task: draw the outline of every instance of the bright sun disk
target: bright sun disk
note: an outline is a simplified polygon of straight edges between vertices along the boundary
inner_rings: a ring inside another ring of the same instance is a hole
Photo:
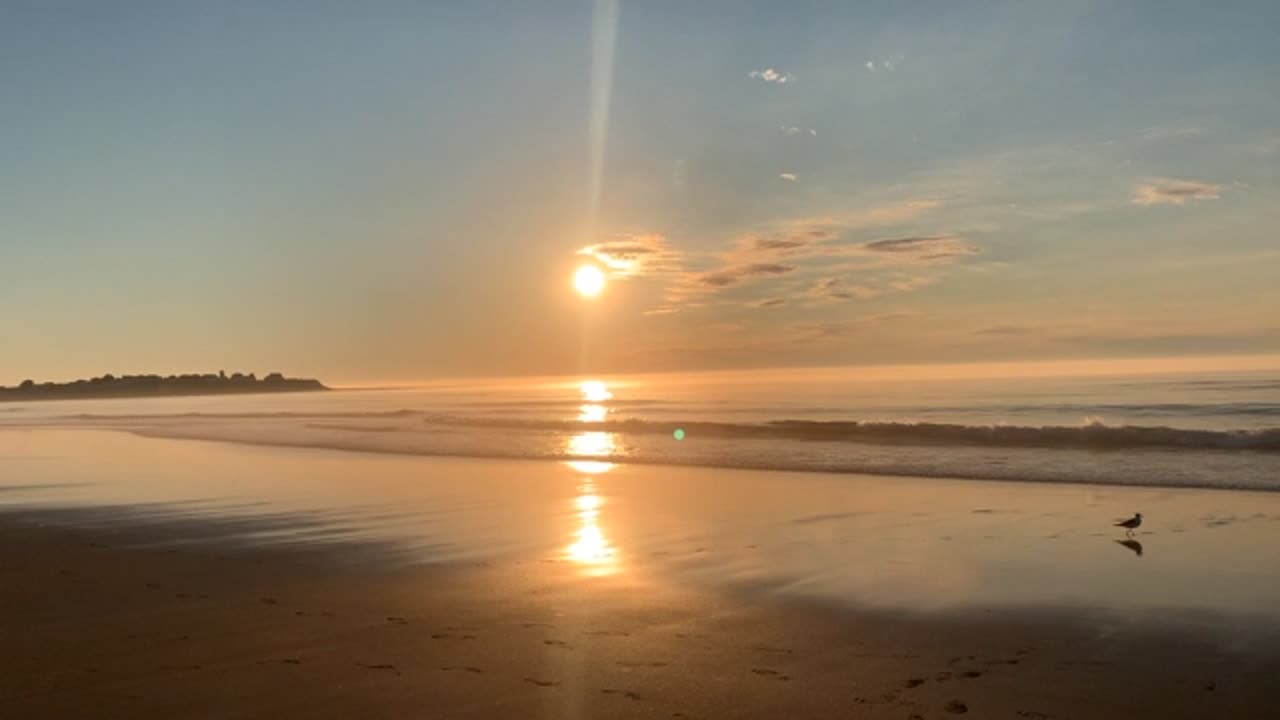
[[[600,294],[604,288],[606,279],[603,270],[593,265],[584,265],[577,270],[573,280],[574,286],[578,293],[586,297],[594,297]]]

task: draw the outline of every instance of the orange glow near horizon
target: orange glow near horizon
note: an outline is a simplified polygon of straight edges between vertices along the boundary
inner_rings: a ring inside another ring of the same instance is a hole
[[[822,367],[727,368],[680,372],[670,371],[618,373],[609,381],[612,385],[661,381],[665,384],[731,382],[742,380],[765,381],[811,380],[817,377],[857,378],[870,381],[1042,377],[1063,377],[1111,375],[1151,375],[1196,372],[1247,372],[1280,370],[1280,355],[1258,355],[1113,358],[976,362],[968,363],[828,366]],[[572,374],[559,375],[495,376],[463,376],[443,378],[411,378],[376,381],[350,381],[325,383],[340,389],[400,389],[446,387],[464,388],[474,386],[496,387],[561,386],[599,380],[577,381]]]

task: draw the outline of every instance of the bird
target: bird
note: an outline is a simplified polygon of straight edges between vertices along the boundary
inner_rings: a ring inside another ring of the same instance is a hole
[[[1126,534],[1131,535],[1135,529],[1141,526],[1143,519],[1142,513],[1135,513],[1133,517],[1129,519],[1116,522],[1114,526],[1126,528]]]

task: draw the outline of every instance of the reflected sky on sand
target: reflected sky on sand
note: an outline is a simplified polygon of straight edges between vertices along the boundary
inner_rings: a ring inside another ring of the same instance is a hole
[[[1280,526],[1280,495],[1271,493],[918,479],[613,464],[609,445],[594,430],[581,433],[588,458],[567,462],[432,458],[144,438],[112,430],[0,430],[0,513],[93,508],[100,523],[162,523],[175,543],[211,541],[333,549],[345,542],[395,546],[397,562],[447,562],[485,559],[567,563],[594,577],[624,573],[633,581],[691,583],[835,603],[927,610],[1070,606],[1124,610],[1181,609],[1277,615],[1280,572],[1268,551]],[[1131,539],[1110,524],[1137,510],[1147,521]],[[224,530],[208,537],[193,520],[216,520]]]

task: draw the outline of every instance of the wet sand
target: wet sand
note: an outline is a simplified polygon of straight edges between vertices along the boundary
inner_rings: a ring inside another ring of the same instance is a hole
[[[722,718],[744,717],[995,718],[1272,718],[1280,691],[1280,573],[1269,552],[1280,524],[1280,495],[1269,493],[981,482],[572,463],[425,458],[141,438],[120,432],[41,429],[0,434],[0,717],[222,717]],[[1130,541],[1110,521],[1142,509],[1151,521]]]
[[[164,529],[79,523],[74,512],[12,511],[0,514],[0,717],[210,717],[725,718],[729,717],[1006,718],[1272,718],[1280,692],[1280,637],[1270,625],[1225,636],[1212,617],[1137,619],[1053,609],[916,613],[855,609],[679,585],[640,572],[588,577],[570,562],[518,560],[407,566],[349,560],[378,555],[378,547],[288,550],[203,544],[180,547],[165,545]]]

